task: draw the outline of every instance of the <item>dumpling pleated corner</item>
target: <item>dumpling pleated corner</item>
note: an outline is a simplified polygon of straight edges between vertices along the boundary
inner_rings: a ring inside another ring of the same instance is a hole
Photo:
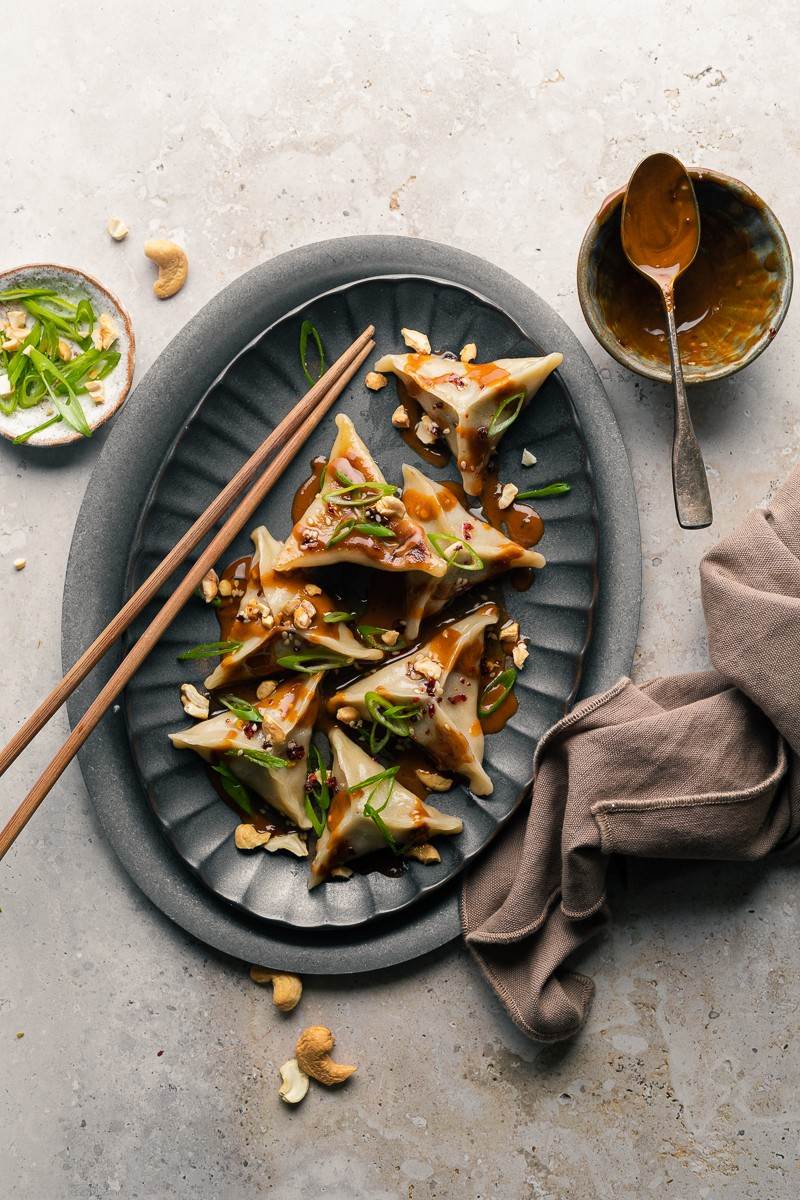
[[[254,705],[262,715],[262,727],[253,731],[251,723],[240,720],[231,712],[220,714],[168,736],[177,749],[191,749],[210,762],[222,756],[234,775],[300,829],[312,828],[305,810],[305,787],[308,770],[308,751],[318,704],[317,695],[322,673],[304,678],[295,678],[282,684],[265,700]],[[246,757],[246,751],[264,751],[289,761],[289,766],[274,768],[264,766]]]
[[[365,647],[355,637],[345,623],[325,624],[323,615],[335,608],[325,591],[310,583],[303,574],[289,576],[276,574],[275,568],[282,546],[262,525],[250,534],[255,548],[247,573],[246,588],[235,622],[228,633],[229,639],[240,643],[239,648],[225,656],[204,682],[207,689],[214,690],[244,678],[262,678],[277,670],[276,657],[290,652],[295,641],[330,650],[352,660],[375,661],[382,657],[381,651]]]
[[[480,667],[486,628],[498,621],[498,608],[488,602],[461,619],[446,625],[418,649],[355,681],[334,696],[328,704],[334,713],[340,706],[355,706],[361,717],[370,718],[366,696],[373,692],[392,703],[419,706],[419,715],[409,721],[410,735],[442,769],[456,772],[465,778],[473,792],[480,796],[490,795],[494,787],[482,765],[484,738],[478,714],[480,686]]]
[[[382,825],[398,848],[426,842],[439,835],[453,835],[462,832],[463,824],[459,818],[444,813],[423,801],[395,779],[385,778],[362,789],[358,785],[382,773],[382,766],[339,729],[334,728],[329,735],[333,756],[331,771],[339,787],[332,800],[325,829],[318,841],[310,870],[309,888],[314,887],[328,878],[336,867],[387,846],[387,839],[378,824],[364,810],[367,804],[377,812]]]
[[[348,417],[338,413],[336,420],[338,430],[323,477],[323,490],[317,494],[306,511],[293,528],[274,566],[278,572],[350,562],[380,570],[396,572],[421,571],[437,576],[444,575],[445,563],[433,553],[423,530],[409,516],[389,485]],[[377,485],[373,493],[373,503],[366,505],[357,494],[343,490],[363,483],[366,494],[370,483]]]
[[[466,363],[439,355],[412,353],[384,356],[374,365],[377,372],[394,374],[402,380],[411,395],[442,430],[454,457],[468,495],[479,496],[491,455],[507,427],[504,423],[512,414],[523,409],[549,376],[564,361],[561,354],[513,359],[500,359],[490,363]],[[499,411],[504,401],[508,402],[503,412]],[[497,430],[491,429],[496,419]]]
[[[453,597],[486,580],[511,569],[545,567],[546,559],[537,551],[522,547],[491,525],[474,516],[461,505],[451,489],[440,483],[434,483],[413,466],[405,465],[403,499],[409,514],[420,523],[427,535],[445,535],[445,549],[457,550],[461,540],[484,565],[482,569],[475,569],[475,558],[464,551],[454,554],[445,576],[438,580],[424,575],[409,575],[407,581],[406,637],[416,638],[422,620],[442,610]]]

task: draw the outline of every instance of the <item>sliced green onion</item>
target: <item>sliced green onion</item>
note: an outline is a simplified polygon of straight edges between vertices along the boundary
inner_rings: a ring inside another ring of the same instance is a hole
[[[328,547],[334,546],[344,540],[352,531],[356,524],[356,518],[350,518],[345,520],[340,521],[334,529],[333,533],[327,544]]]
[[[18,401],[17,400],[16,392],[12,391],[11,395],[5,396],[0,396],[0,410],[4,415],[9,416],[16,410]]]
[[[301,366],[305,377],[311,387],[325,372],[325,357],[323,345],[318,331],[311,321],[305,319],[301,325],[299,341],[299,354]],[[316,376],[312,375],[307,360],[307,352],[309,337],[314,341],[319,360],[319,368]]]
[[[23,302],[25,309],[33,316],[51,324],[75,341],[87,336],[79,333],[74,320],[71,321],[43,305],[38,300],[32,299]]]
[[[500,435],[513,424],[521,411],[525,398],[525,391],[520,391],[503,399],[496,410],[488,428],[489,437],[496,437]],[[513,410],[507,412],[513,404]]]
[[[332,651],[318,650],[287,655],[277,658],[277,664],[285,669],[307,674],[312,674],[345,666],[352,663],[352,659]]]
[[[338,482],[344,486],[351,485],[355,482],[353,479],[345,473],[339,470],[334,468],[333,472]]]
[[[220,775],[223,789],[231,800],[241,809],[251,816],[256,815],[250,792],[241,782],[224,762],[210,764],[213,770]]]
[[[0,291],[0,302],[5,303],[22,300],[32,297],[55,296],[55,292],[52,288],[43,287],[41,288],[12,288]]]
[[[80,326],[87,325],[89,335],[94,325],[96,318],[94,310],[89,300],[84,298],[80,300],[75,311],[74,320],[74,325],[77,332],[80,333]]]
[[[371,786],[371,790],[364,805],[363,812],[376,826],[389,847],[393,853],[399,853],[399,848],[395,838],[382,819],[381,815],[389,803],[394,787],[399,766],[387,769],[356,784],[347,789],[350,794],[362,791]],[[381,783],[389,780],[389,788],[383,804],[377,809],[372,802]]]
[[[384,643],[380,640],[383,634],[389,632],[396,632],[385,627],[380,627],[367,624],[360,624],[356,626],[356,631],[361,639],[367,644],[372,647],[381,649],[385,651],[390,649],[395,650],[404,648],[407,644],[406,640],[401,637],[391,647]]]
[[[61,421],[62,419],[59,413],[37,426],[32,428],[17,436],[12,440],[12,444],[16,445],[25,443],[35,434]]]
[[[385,496],[397,494],[398,489],[395,485],[367,481],[363,483],[355,483],[323,493],[322,498],[325,502],[335,503],[337,507],[369,507]],[[367,491],[367,495],[357,496],[353,493]]]
[[[225,751],[228,757],[242,757],[258,765],[268,769],[281,769],[290,766],[289,760],[266,751],[253,748],[242,748]]]
[[[490,681],[482,691],[478,707],[478,716],[482,718],[490,716],[498,710],[505,701],[514,686],[518,674],[514,668],[509,668],[501,672]],[[498,687],[502,689],[498,698],[485,704],[487,696]]]
[[[563,481],[559,481],[540,487],[527,490],[517,494],[516,499],[521,500],[533,499],[568,494],[571,490],[571,485]]]
[[[403,705],[394,704],[385,697],[374,691],[368,691],[363,698],[369,715],[373,721],[382,725],[392,733],[399,737],[409,737],[410,729],[409,722],[419,715],[422,706],[417,702],[413,702]]]
[[[311,822],[317,837],[321,836],[325,829],[331,798],[326,769],[317,746],[312,746],[309,756],[313,753],[316,758],[316,765],[313,769],[318,778],[318,785],[305,795],[305,812]]]
[[[323,622],[329,624],[334,624],[352,620],[356,616],[355,612],[335,611],[323,613]]]
[[[47,394],[47,390],[44,380],[35,373],[28,373],[22,379],[17,390],[19,394],[18,399],[20,408],[31,408],[38,404]]]
[[[464,571],[476,572],[485,569],[485,563],[472,546],[464,538],[445,533],[428,534],[429,540],[438,554],[450,565]],[[468,562],[459,561],[458,557],[462,552],[466,552],[469,558]],[[458,545],[459,549],[449,554],[446,551],[446,547]]]
[[[254,722],[260,724],[263,718],[262,713],[247,701],[233,695],[219,696],[220,702],[235,715],[238,719],[247,723]]]
[[[27,356],[44,381],[52,402],[64,420],[85,437],[90,437],[92,432],[79,401],[69,382],[55,364],[37,349],[31,346]],[[57,395],[50,383],[51,378],[62,384],[68,393],[66,399]]]
[[[327,543],[328,548],[345,540],[351,533],[360,533],[383,540],[396,540],[396,534],[390,529],[385,526],[376,523],[365,521],[359,521],[354,518],[348,518],[340,521],[334,529],[332,534]]]
[[[237,651],[242,647],[243,642],[231,640],[199,644],[177,656],[179,661],[194,661],[217,656],[221,657]]]

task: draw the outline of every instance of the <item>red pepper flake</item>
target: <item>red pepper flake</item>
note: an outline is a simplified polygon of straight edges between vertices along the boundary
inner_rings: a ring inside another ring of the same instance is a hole
[[[244,725],[243,732],[248,739],[252,739],[260,728],[259,724],[253,721],[251,721]]]
[[[434,704],[430,703],[426,706],[426,710],[429,716],[433,717],[435,712],[435,708]]]
[[[157,1056],[159,1057],[163,1055],[165,1050],[161,1049],[157,1051]]]
[[[470,522],[463,522],[463,533],[464,539],[468,541],[471,540],[472,533],[474,529],[474,524]]]
[[[425,682],[425,690],[429,696],[434,696],[436,689],[436,681],[432,679],[427,679]]]
[[[287,743],[286,755],[290,760],[295,762],[300,760],[305,757],[305,749],[293,740]]]
[[[448,698],[451,704],[457,704],[463,702],[467,700],[466,694],[457,694]]]

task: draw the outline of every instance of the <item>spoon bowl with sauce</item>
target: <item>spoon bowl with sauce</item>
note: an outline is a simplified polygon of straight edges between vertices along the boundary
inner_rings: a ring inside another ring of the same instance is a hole
[[[698,251],[700,239],[700,218],[692,183],[682,164],[669,154],[649,155],[634,171],[624,198],[621,223],[622,247],[631,265],[660,291],[666,319],[667,335],[674,392],[674,430],[672,460],[673,489],[679,523],[685,528],[704,528],[712,523],[712,508],[703,458],[691,421],[682,368],[675,315],[675,286],[679,277],[690,267]]]
[[[685,382],[690,386],[727,377],[753,362],[771,343],[786,316],[792,292],[792,259],[785,233],[770,207],[746,184],[708,168],[688,168],[700,214],[700,246],[695,258],[675,286],[675,314]],[[645,378],[668,383],[671,379],[665,314],[658,290],[628,262],[621,244],[621,219],[625,187],[607,197],[585,234],[579,255],[577,279],[579,297],[585,318],[597,341],[620,363]]]

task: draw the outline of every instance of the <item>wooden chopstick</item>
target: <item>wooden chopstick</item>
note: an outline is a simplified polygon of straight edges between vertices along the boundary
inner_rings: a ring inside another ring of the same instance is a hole
[[[60,682],[15,733],[0,753],[0,775],[2,775],[142,610],[161,586],[209,531],[268,460],[338,379],[345,385],[357,369],[354,362],[374,333],[374,326],[369,326],[332,365],[256,450],[98,636],[70,668]]]
[[[39,777],[0,833],[0,860],[2,858],[72,759],[203,579],[251,517],[312,432],[375,347],[370,335],[375,330],[371,326],[318,382],[294,411],[300,409],[309,413],[284,444],[202,553],[103,687],[48,766]],[[170,569],[164,570],[165,559],[75,665],[71,672],[94,651],[96,655],[80,676],[71,680],[67,691],[63,689],[71,671],[39,709],[51,704],[54,712],[130,621],[176,566],[174,558]],[[228,503],[233,496],[228,490],[240,476],[240,471],[194,526],[193,531],[203,521],[203,532],[207,532],[211,522],[204,519],[212,509],[219,515],[219,500],[228,491]],[[321,386],[357,345],[359,350],[324,392]],[[149,593],[121,626],[116,623],[145,587]],[[274,450],[276,437],[285,425],[283,421],[271,436]],[[308,412],[309,399],[314,393],[317,404]],[[265,442],[256,453],[263,464]],[[105,642],[97,653],[94,649],[104,638]],[[184,535],[171,554],[180,546],[188,535]],[[192,548],[185,546],[181,558]],[[38,710],[26,724],[30,724],[38,714]]]

